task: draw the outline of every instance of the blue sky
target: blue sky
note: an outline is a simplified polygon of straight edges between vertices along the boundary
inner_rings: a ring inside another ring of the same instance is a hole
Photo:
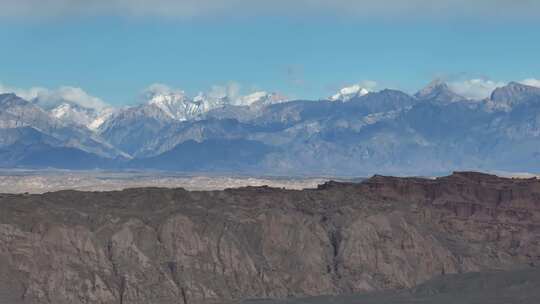
[[[495,18],[488,15],[456,16],[435,15],[431,18],[392,16],[388,18],[358,14],[322,14],[318,12],[300,14],[282,13],[256,14],[240,17],[226,14],[191,16],[132,15],[98,12],[93,15],[60,13],[42,16],[38,13],[15,12],[0,21],[0,84],[16,88],[72,86],[82,88],[88,93],[116,105],[134,103],[145,88],[154,83],[163,83],[176,88],[181,88],[193,95],[214,85],[225,85],[232,82],[240,84],[244,91],[260,89],[275,91],[297,98],[316,98],[328,96],[342,86],[369,80],[377,82],[377,88],[392,87],[412,92],[436,77],[452,81],[477,78],[503,81],[540,78],[540,22],[532,18]]]

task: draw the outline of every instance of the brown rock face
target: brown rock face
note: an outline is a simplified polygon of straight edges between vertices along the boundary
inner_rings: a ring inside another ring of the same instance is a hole
[[[492,269],[511,269],[540,263],[540,180],[506,179],[484,174],[463,172],[437,179],[399,178],[376,176],[360,184],[327,183],[317,189],[297,191],[259,187],[207,192],[189,192],[182,189],[135,189],[113,192],[87,192],[65,191],[40,195],[0,195],[0,303],[214,303],[246,298],[334,294],[411,287],[438,275]]]

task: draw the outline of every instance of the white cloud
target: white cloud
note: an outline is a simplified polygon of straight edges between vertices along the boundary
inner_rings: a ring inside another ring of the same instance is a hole
[[[40,101],[50,102],[54,103],[55,101],[62,100],[68,101],[88,108],[97,109],[101,109],[107,107],[107,104],[99,98],[90,95],[86,92],[80,88],[74,87],[64,86],[55,90],[44,92],[38,95],[37,99]]]
[[[540,79],[529,78],[522,81],[520,82],[523,84],[536,87],[540,87]]]
[[[31,100],[35,98],[40,94],[44,92],[49,91],[45,88],[39,87],[33,87],[29,89],[24,89],[16,88],[4,85],[0,83],[0,94],[7,93],[13,93],[22,98],[27,100]]]
[[[378,83],[375,81],[370,80],[360,81],[359,85],[369,91],[371,91],[375,90],[376,87],[377,89]]]
[[[504,86],[509,83],[506,81],[496,81],[487,79],[478,78],[472,79],[458,81],[454,81],[447,83],[451,90],[460,95],[472,99],[483,99],[489,97],[496,88]],[[540,79],[528,78],[517,82],[527,85],[531,86],[540,87]]]
[[[108,0],[0,0],[0,16],[7,17],[46,17],[92,15],[148,16],[191,17],[219,15],[239,16],[269,14],[295,15],[318,14],[347,14],[359,16],[390,17],[394,16],[413,17],[435,17],[456,15],[461,16],[510,16],[523,18],[527,16],[536,17],[540,15],[540,1],[528,0],[389,0],[258,0]]]
[[[240,98],[242,97],[240,93],[241,91],[241,86],[239,83],[235,82],[230,82],[224,85],[216,85],[212,86],[210,91],[209,91],[207,95],[214,98],[222,98],[226,97],[233,101],[235,101]]]
[[[486,98],[490,96],[494,89],[506,85],[506,82],[496,81],[485,79],[478,78],[476,79],[472,79],[461,81],[448,82],[448,85],[452,91],[464,97],[472,99],[482,99]]]
[[[104,101],[97,97],[92,96],[80,88],[67,86],[63,86],[56,89],[49,89],[41,87],[33,87],[28,89],[14,88],[0,84],[0,93],[14,93],[20,97],[27,100],[36,102],[46,108],[55,106],[63,102],[70,102],[87,108],[98,109],[102,109],[108,106]]]
[[[167,85],[159,83],[155,83],[147,87],[143,92],[143,98],[146,99],[153,97],[155,95],[185,95],[185,93],[182,89],[173,88]]]

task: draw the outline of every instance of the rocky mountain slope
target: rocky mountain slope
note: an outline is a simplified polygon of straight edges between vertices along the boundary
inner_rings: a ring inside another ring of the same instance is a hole
[[[17,303],[220,303],[251,298],[276,298],[340,294],[412,288],[435,277],[457,273],[532,268],[540,263],[540,181],[533,179],[508,179],[473,172],[459,172],[450,176],[432,179],[375,176],[359,184],[330,182],[313,189],[296,191],[263,187],[252,187],[204,192],[189,192],[182,189],[145,188],[111,192],[88,192],[66,191],[36,195],[2,194],[0,201],[0,302]]]
[[[0,149],[5,151],[14,159],[20,159],[25,157],[25,151],[34,149],[32,147],[38,147],[42,150],[49,150],[57,148],[68,148],[77,153],[87,154],[91,157],[96,158],[113,158],[125,156],[125,154],[85,127],[80,125],[70,123],[59,119],[35,104],[25,100],[13,94],[0,94]],[[17,147],[23,147],[23,153],[17,153]],[[0,163],[5,164],[8,157],[0,159]],[[11,164],[8,162],[7,166],[17,166],[18,162]]]

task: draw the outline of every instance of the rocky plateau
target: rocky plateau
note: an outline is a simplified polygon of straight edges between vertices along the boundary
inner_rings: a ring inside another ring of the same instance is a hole
[[[449,176],[432,179],[376,176],[359,183],[328,182],[313,189],[291,190],[266,187],[248,187],[215,191],[188,191],[181,188],[141,188],[107,192],[62,191],[42,194],[0,194],[0,303],[121,303],[234,303],[249,299],[287,299],[299,297],[389,292],[419,288],[429,294],[429,280],[448,280],[456,276],[477,273],[523,271],[537,275],[540,261],[540,181],[536,179],[513,179],[472,172],[457,172]]]

